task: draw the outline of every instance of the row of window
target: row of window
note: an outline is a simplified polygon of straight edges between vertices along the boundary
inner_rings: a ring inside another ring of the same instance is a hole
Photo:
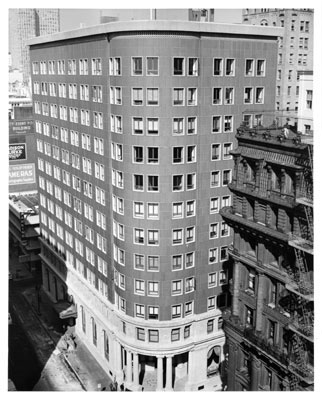
[[[40,74],[43,75],[49,74],[50,75],[65,75],[63,74],[73,75],[77,75],[77,63],[76,59],[69,59],[66,64],[65,60],[34,61],[32,64],[32,71],[34,75]],[[159,76],[159,57],[153,56],[141,57],[131,57],[131,75],[134,76],[149,76]],[[196,76],[200,75],[199,57],[172,57],[172,76]],[[217,57],[213,59],[213,76],[235,76],[236,66],[236,58],[219,58]],[[78,71],[79,75],[89,75],[89,64],[91,65],[91,75],[102,75],[102,58],[92,58],[89,63],[88,59],[78,59]],[[246,58],[244,67],[245,76],[265,76],[266,68],[266,59],[258,59]],[[121,57],[111,57],[109,60],[109,76],[122,76]]]
[[[75,83],[71,83],[67,84],[65,83],[45,82],[33,81],[33,93],[39,95],[48,95],[54,97],[67,98],[67,86],[68,88],[68,98],[77,100],[78,98],[84,101],[88,101],[91,99],[92,102],[103,103],[102,86],[100,85],[92,85],[82,84],[78,85]]]
[[[80,123],[81,125],[90,126],[91,122],[90,114],[91,114],[90,110],[80,109],[80,114],[79,113],[79,109],[76,107],[68,107],[66,106],[43,102],[41,103],[35,100],[34,104],[35,114],[41,114],[45,116],[49,116],[49,112],[52,118],[58,118],[65,121],[69,121],[75,123]],[[92,126],[98,129],[103,129],[103,112],[92,111]],[[81,116],[79,120],[79,115]]]
[[[77,148],[81,144],[82,149],[90,151],[92,150],[92,140],[93,142],[93,150],[95,154],[104,155],[104,139],[93,136],[84,133],[78,134],[80,133],[74,130],[69,130],[66,128],[60,127],[36,120],[35,123],[35,130],[36,132],[45,136],[50,137],[50,136],[55,139],[60,140],[65,143],[69,143]]]
[[[145,118],[141,117],[132,117],[132,134],[135,135],[159,135],[160,128],[159,123],[159,118],[155,117],[149,117]],[[197,117],[174,117],[172,120],[172,135],[197,134]],[[219,115],[214,115],[211,120],[211,133],[229,133],[233,132],[233,124],[234,120],[232,115],[227,115],[223,116]],[[51,137],[57,139],[61,138],[62,141],[68,143],[69,130],[66,128],[60,128],[60,136],[58,126],[52,125],[51,126],[47,123],[43,122],[43,129],[40,121],[36,120],[36,132],[41,134],[42,132],[46,136],[50,136],[50,127],[51,129]],[[123,132],[123,117],[121,116],[112,114],[110,117],[110,131],[122,134]],[[79,146],[79,133],[74,130],[70,130],[70,142],[72,145]],[[96,128],[101,128],[102,124],[101,113],[93,114],[95,118],[93,122]],[[101,144],[95,143],[94,151],[99,154],[103,152],[96,147],[103,147],[103,139],[101,139]],[[83,125],[89,124],[91,120],[87,119],[83,119]],[[73,121],[78,120],[75,116],[75,111],[73,108]],[[262,114],[257,115],[257,119],[262,119]],[[91,146],[90,143],[86,149],[90,151]],[[85,113],[84,115],[89,117],[89,113]],[[97,142],[97,138],[93,140]]]
[[[149,296],[154,296],[159,295],[159,281],[146,281],[142,279],[134,279],[133,283],[134,285],[134,294],[142,296],[148,295]],[[177,279],[171,281],[171,295],[176,296],[189,293],[194,291],[196,287],[195,277],[191,276],[184,279]],[[123,290],[129,290],[125,283],[125,275],[118,272],[119,271],[114,270],[114,282],[116,286]],[[208,274],[208,288],[212,288],[217,286],[217,272]],[[227,275],[226,271],[222,270],[218,272],[219,278],[218,284],[221,286],[227,284]]]
[[[146,97],[144,102],[144,88],[132,88],[131,104],[134,106],[159,106],[159,88],[146,88]],[[198,92],[197,88],[172,88],[172,106],[198,106]],[[233,105],[235,101],[235,87],[214,87],[212,90],[212,105]],[[249,87],[244,87],[244,104],[264,104],[264,87]],[[110,87],[110,104],[122,105],[122,87]],[[96,102],[102,102],[102,93],[101,86],[92,86],[92,100]],[[80,99],[89,101],[89,92],[88,85],[80,85]],[[77,99],[77,84],[69,84],[69,98]],[[50,104],[50,116],[57,119],[58,113],[58,108],[56,104]],[[58,93],[59,97],[66,97],[66,84],[58,84]],[[56,95],[55,83],[49,83],[49,92],[52,97]],[[47,82],[41,82],[41,93],[47,96]],[[42,103],[42,109],[43,115],[49,115],[48,103]],[[39,94],[40,90],[39,82],[34,82],[34,92]],[[35,112],[40,114],[40,104],[37,100],[35,103]],[[64,115],[64,111],[67,107],[59,105],[60,115]],[[78,122],[74,120],[70,122]]]

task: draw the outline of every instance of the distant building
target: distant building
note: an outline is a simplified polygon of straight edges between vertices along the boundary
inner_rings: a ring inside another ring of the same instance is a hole
[[[284,35],[280,39],[279,43],[278,60],[276,87],[276,110],[283,110],[283,124],[289,117],[292,121],[296,121],[296,117],[299,107],[299,80],[300,74],[304,71],[313,71],[313,65],[314,14],[313,9],[275,9],[268,8],[266,9],[243,9],[243,23],[246,24],[266,26],[279,26],[284,28]]]
[[[9,9],[9,52],[11,53],[12,61],[12,68],[20,70],[23,74],[23,79],[25,83],[28,83],[30,75],[30,67],[29,50],[26,45],[26,41],[34,37],[52,34],[60,31],[60,13],[59,9],[50,9],[19,8],[15,9]]]
[[[311,134],[314,129],[313,120],[313,71],[303,71],[299,73],[299,98],[298,105],[299,103],[298,114],[298,130],[304,134]]]
[[[270,84],[276,75],[277,38],[282,29],[181,21],[148,20],[111,23],[34,39],[30,42],[35,123],[37,135],[37,168],[39,185],[43,280],[43,288],[54,304],[71,298],[77,308],[75,331],[103,367],[129,390],[223,390],[222,369],[225,339],[222,328],[222,309],[230,305],[227,293],[229,276],[228,247],[231,243],[230,231],[219,215],[220,206],[231,205],[228,185],[231,181],[233,164],[230,152],[234,147],[236,127],[242,122],[242,112],[247,110],[244,122],[256,126],[266,123],[263,110],[274,108],[275,86]]]

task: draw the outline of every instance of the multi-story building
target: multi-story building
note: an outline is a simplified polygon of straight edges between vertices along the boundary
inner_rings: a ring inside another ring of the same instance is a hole
[[[282,29],[172,21],[126,21],[67,32],[31,41],[32,82],[37,140],[43,275],[43,288],[56,304],[67,296],[77,307],[76,332],[107,371],[120,382],[124,377],[127,390],[138,390],[142,385],[147,390],[221,390],[221,367],[225,339],[222,327],[221,309],[227,305],[228,253],[231,237],[228,226],[219,216],[219,207],[231,204],[228,185],[231,180],[232,160],[229,153],[234,147],[235,127],[241,123],[241,112],[253,106],[245,121],[264,124],[263,110],[274,106],[275,88],[271,83],[276,73],[277,38]]]
[[[20,70],[23,74],[24,82],[28,83],[30,76],[30,64],[29,51],[26,41],[34,37],[52,34],[60,31],[60,13],[58,9],[45,9],[23,8],[21,9],[9,9],[9,52],[11,53],[12,61],[12,68]]]
[[[304,71],[299,74],[299,99],[298,116],[297,114],[298,122],[298,131],[304,134],[311,134],[314,129],[313,120],[313,71]]]
[[[302,71],[313,71],[313,48],[314,26],[314,14],[313,9],[243,9],[243,23],[247,24],[267,26],[279,26],[284,28],[284,35],[279,42],[278,61],[276,85],[276,110],[282,110],[282,123],[283,125],[288,117],[292,123],[296,121],[296,116],[299,106],[299,78]]]
[[[229,186],[233,194],[233,206],[222,208],[221,213],[225,221],[234,229],[234,240],[229,252],[233,262],[233,277],[230,285],[232,296],[231,310],[225,312],[224,321],[224,328],[227,338],[227,385],[229,391],[248,390],[313,390],[313,325],[314,315],[313,292],[313,198],[312,137],[295,134],[287,127],[279,128],[274,124],[267,128],[253,129],[241,126],[237,131],[238,148],[232,152],[235,165],[232,182]]]

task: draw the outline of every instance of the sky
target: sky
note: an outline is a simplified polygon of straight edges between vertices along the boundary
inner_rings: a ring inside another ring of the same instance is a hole
[[[81,25],[88,26],[99,24],[100,14],[108,16],[115,16],[119,18],[119,20],[146,19],[141,17],[142,13],[142,9],[137,8],[131,9],[79,9],[75,8],[71,9],[67,9],[61,8],[61,31],[76,29],[80,27]],[[237,23],[241,23],[241,9],[215,9],[215,22]],[[147,9],[147,15],[149,15],[149,11]]]

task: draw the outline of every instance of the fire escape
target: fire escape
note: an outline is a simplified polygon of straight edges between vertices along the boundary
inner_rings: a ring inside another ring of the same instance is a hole
[[[313,333],[314,317],[313,294],[313,237],[314,233],[313,222],[313,146],[309,143],[307,149],[307,154],[299,160],[299,164],[303,167],[300,192],[296,199],[299,209],[304,217],[296,233],[292,235],[289,241],[289,245],[294,248],[295,258],[295,269],[290,272],[291,282],[285,286],[290,293],[289,297],[289,307],[291,316],[289,326],[289,338],[291,343],[292,361],[289,367],[290,374],[289,377],[290,390],[299,390],[301,381],[306,382],[306,388],[313,384],[313,366],[310,368],[313,363]]]

